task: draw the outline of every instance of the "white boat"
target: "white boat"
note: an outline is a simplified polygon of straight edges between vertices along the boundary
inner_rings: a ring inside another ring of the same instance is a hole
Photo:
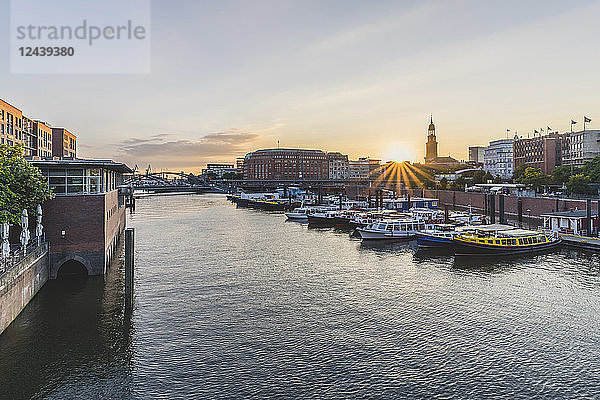
[[[311,209],[308,207],[298,207],[300,208],[296,208],[289,212],[285,212],[286,217],[291,220],[308,221],[308,213]]]
[[[368,225],[363,228],[357,228],[358,233],[363,240],[386,239],[409,239],[414,238],[417,231],[426,229],[430,227],[423,221],[419,221],[414,219],[399,219],[387,220],[383,219]]]
[[[424,221],[427,223],[441,223],[444,218],[444,212],[439,210],[426,208],[411,208],[410,213],[413,218],[419,220]]]

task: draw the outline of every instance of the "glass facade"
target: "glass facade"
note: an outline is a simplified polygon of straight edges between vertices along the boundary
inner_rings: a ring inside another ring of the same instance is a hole
[[[122,183],[122,174],[109,170],[101,168],[72,168],[50,169],[41,167],[42,174],[47,178],[50,189],[57,195],[67,195],[94,194],[103,193],[114,190]]]

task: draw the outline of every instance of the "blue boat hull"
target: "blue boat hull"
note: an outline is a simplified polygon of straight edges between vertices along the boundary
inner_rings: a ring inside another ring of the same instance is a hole
[[[452,247],[453,243],[451,238],[438,237],[433,235],[430,235],[418,232],[416,234],[416,240],[419,247],[424,248],[447,248]]]

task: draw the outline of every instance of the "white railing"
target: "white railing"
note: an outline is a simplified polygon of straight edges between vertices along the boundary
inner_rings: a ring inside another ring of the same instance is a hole
[[[0,278],[2,278],[5,274],[9,272],[14,268],[18,266],[26,260],[33,260],[42,255],[48,251],[48,242],[42,242],[38,246],[38,242],[34,239],[27,245],[25,249],[21,247],[10,252],[8,257],[0,259]]]

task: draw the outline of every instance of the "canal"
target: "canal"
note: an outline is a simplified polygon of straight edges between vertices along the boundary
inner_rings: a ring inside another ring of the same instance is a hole
[[[344,232],[328,229],[310,229],[304,224],[287,222],[282,214],[235,208],[221,195],[143,196],[128,224],[136,228],[136,305],[131,319],[123,314],[123,271],[122,257],[105,277],[49,282],[0,338],[0,395],[4,398],[64,399],[69,398],[223,398],[374,398],[417,397],[472,398],[496,396],[505,398],[600,397],[600,256],[565,250],[527,258],[456,263],[451,256],[418,256],[410,243],[364,245]]]

